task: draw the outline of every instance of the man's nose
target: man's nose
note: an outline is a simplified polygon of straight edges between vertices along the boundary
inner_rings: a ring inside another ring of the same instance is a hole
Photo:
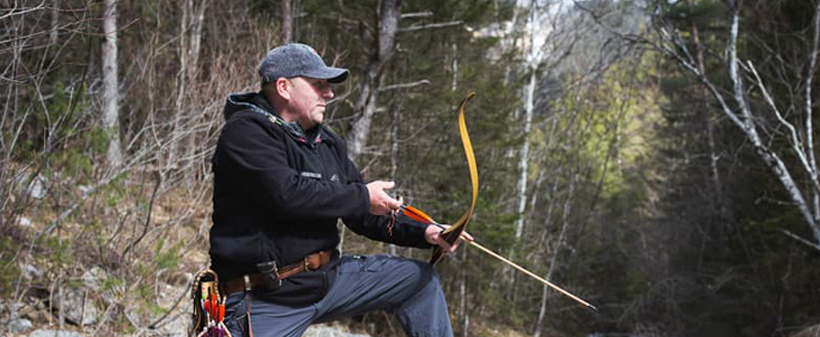
[[[331,87],[330,86],[326,86],[324,92],[323,90],[323,95],[327,100],[331,99],[336,96],[335,95]]]

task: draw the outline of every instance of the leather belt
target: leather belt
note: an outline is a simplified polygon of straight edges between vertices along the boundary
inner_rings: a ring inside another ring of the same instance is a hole
[[[329,263],[335,250],[328,250],[311,254],[307,256],[301,261],[283,267],[278,270],[278,279],[283,280],[304,271],[315,270]],[[245,290],[245,284],[246,276],[250,286],[249,290],[261,286],[266,277],[260,273],[255,273],[224,282],[224,294],[230,294],[236,292]]]

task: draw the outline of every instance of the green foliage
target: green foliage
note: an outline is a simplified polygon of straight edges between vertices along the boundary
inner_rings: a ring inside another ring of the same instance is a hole
[[[71,266],[76,262],[74,254],[73,243],[72,241],[53,236],[44,237],[36,244],[43,249],[43,253],[42,257],[45,261],[52,273],[57,273],[67,267]]]
[[[44,173],[51,174],[53,170],[77,179],[82,183],[87,183],[93,179],[94,163],[107,149],[109,140],[104,130],[97,126],[89,124],[87,112],[92,108],[87,98],[85,83],[81,82],[68,88],[60,81],[56,81],[50,89],[50,95],[42,96],[34,91],[30,92],[23,103],[24,109],[31,111],[31,115],[25,122],[19,145],[13,149],[15,158],[22,162],[36,162],[43,167]]]
[[[176,268],[179,264],[180,254],[181,249],[184,247],[184,243],[178,242],[169,248],[165,248],[165,239],[161,239],[155,244],[154,253],[154,263],[160,270]]]
[[[106,197],[105,201],[109,207],[114,207],[122,202],[126,198],[135,194],[136,187],[129,187],[124,183],[128,176],[128,171],[121,173],[113,179],[101,189],[101,194]]]
[[[54,145],[56,141],[64,137],[70,138],[77,133],[76,126],[82,116],[79,112],[89,108],[89,103],[86,99],[86,89],[84,84],[77,85],[67,89],[62,81],[56,81],[50,89],[47,97],[45,93],[38,92],[39,88],[33,88],[24,96],[25,100],[21,103],[22,111],[30,111],[31,113],[26,125],[23,142],[24,145],[16,149],[21,159],[34,159],[29,156],[48,146]],[[45,142],[50,139],[49,143]]]
[[[11,256],[20,249],[20,243],[15,240],[10,236],[5,236],[0,236],[0,258],[0,271],[0,295],[4,298],[9,298],[9,297],[15,289],[14,288],[15,283],[19,279],[21,271],[18,266],[17,261],[11,258],[6,258],[6,256]]]

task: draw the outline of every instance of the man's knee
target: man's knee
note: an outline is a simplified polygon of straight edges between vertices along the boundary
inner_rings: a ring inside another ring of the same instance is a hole
[[[414,264],[414,270],[417,286],[415,290],[416,293],[424,293],[424,296],[430,296],[441,291],[441,286],[438,274],[433,266],[425,261],[413,260],[407,260]]]

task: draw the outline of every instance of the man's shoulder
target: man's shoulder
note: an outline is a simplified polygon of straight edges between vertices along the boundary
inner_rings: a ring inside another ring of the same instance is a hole
[[[225,122],[225,128],[234,127],[238,128],[257,127],[268,129],[273,129],[281,132],[282,120],[274,115],[265,115],[253,110],[253,108],[249,108],[237,112],[231,115]]]
[[[281,126],[274,120],[266,116],[255,113],[249,110],[241,110],[231,115],[226,121],[221,130],[217,146],[230,146],[227,144],[235,144],[236,146],[243,147],[250,143],[258,145],[265,144],[270,144],[270,146],[279,146],[272,144],[277,144],[286,138]]]

